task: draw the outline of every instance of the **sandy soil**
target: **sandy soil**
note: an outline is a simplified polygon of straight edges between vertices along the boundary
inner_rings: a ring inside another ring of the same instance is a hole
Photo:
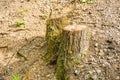
[[[71,0],[62,1],[62,0],[59,1],[57,0],[7,0],[0,0],[0,80],[10,80],[12,74],[19,74],[21,79],[22,80],[56,80],[55,77],[55,66],[53,65],[48,65],[43,58],[43,57],[45,53],[45,44],[44,46],[45,40],[44,41],[45,31],[45,23],[48,18],[52,8],[52,16],[61,15],[66,15],[69,19],[69,23],[83,24],[87,24],[90,26],[91,30],[91,40],[89,58],[85,58],[85,59],[81,64],[82,68],[80,69],[76,69],[74,74],[72,75],[76,77],[76,79],[70,79],[73,80],[120,80],[120,6],[120,0],[97,0],[93,3],[85,3],[75,2]],[[15,24],[15,20],[17,19],[21,19],[25,21],[25,25],[17,26]],[[24,61],[23,56],[17,55],[18,51],[26,55],[28,59]]]

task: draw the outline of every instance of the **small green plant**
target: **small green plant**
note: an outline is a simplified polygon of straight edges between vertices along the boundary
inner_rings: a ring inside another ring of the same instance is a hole
[[[18,74],[13,74],[11,80],[20,80],[20,78]]]
[[[91,3],[92,3],[96,0],[81,0],[82,3],[88,3],[86,2]]]
[[[30,10],[28,9],[22,9],[18,12],[21,13],[28,12]]]
[[[16,25],[18,26],[25,25],[25,21],[20,19],[16,19],[15,22]]]

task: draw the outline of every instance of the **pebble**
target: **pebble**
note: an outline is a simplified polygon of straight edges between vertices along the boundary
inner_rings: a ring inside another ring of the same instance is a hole
[[[93,75],[92,78],[94,80],[98,80],[97,75]]]
[[[96,43],[95,46],[98,47],[98,43]]]
[[[78,72],[80,71],[76,70],[73,72],[77,75],[80,73]]]
[[[107,52],[107,49],[102,50],[105,52]]]
[[[120,80],[120,77],[118,76],[117,75],[116,80]]]
[[[98,74],[102,72],[100,71],[102,70],[98,69],[96,70]]]
[[[25,0],[20,0],[21,3],[25,2],[23,1]]]
[[[45,77],[50,77],[50,74],[49,74]]]
[[[104,53],[102,49],[101,48],[99,55],[102,56],[104,55]]]
[[[95,51],[99,51],[99,49],[97,48],[95,48]]]

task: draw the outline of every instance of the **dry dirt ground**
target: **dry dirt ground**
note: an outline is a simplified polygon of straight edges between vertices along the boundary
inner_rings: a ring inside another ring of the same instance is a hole
[[[75,73],[73,73],[74,79],[72,79],[72,75],[70,80],[120,80],[120,0],[96,0],[95,2],[91,3],[80,3],[79,0],[75,2],[71,0],[0,0],[0,80],[10,80],[12,75],[14,74],[18,74],[19,75],[21,79],[19,80],[56,80],[55,77],[55,67],[54,65],[50,65],[44,60],[45,48],[45,42],[44,38],[45,34],[45,23],[48,18],[49,18],[49,14],[52,13],[52,16],[58,15],[67,15],[67,16],[69,20],[69,24],[75,23],[78,24],[87,24],[91,27],[91,31],[90,52],[87,58],[85,58],[81,64],[81,68],[79,69],[75,69]],[[18,19],[22,19],[25,21],[25,25],[17,26],[15,24],[15,20]],[[23,55],[18,55],[18,53],[25,54]],[[27,60],[25,59],[23,58],[27,58]]]

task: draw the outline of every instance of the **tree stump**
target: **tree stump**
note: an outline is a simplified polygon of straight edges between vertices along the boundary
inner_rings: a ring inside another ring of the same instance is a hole
[[[56,59],[58,50],[59,50],[60,39],[60,35],[62,31],[63,27],[65,27],[65,26],[67,23],[67,17],[62,17],[64,16],[60,17],[57,17],[48,19],[46,22],[46,36],[45,36],[47,43],[47,53],[45,57],[46,57],[47,61],[54,62]]]
[[[71,76],[74,72],[74,69],[78,67],[81,61],[84,58],[88,51],[89,45],[89,33],[88,29],[89,30],[88,26],[84,25],[70,25],[68,26],[63,28],[63,31],[61,35],[61,41],[58,53],[58,56],[56,70],[56,76],[58,80],[71,80],[70,78],[71,77],[70,74]],[[77,79],[72,79],[72,80],[76,80]]]

